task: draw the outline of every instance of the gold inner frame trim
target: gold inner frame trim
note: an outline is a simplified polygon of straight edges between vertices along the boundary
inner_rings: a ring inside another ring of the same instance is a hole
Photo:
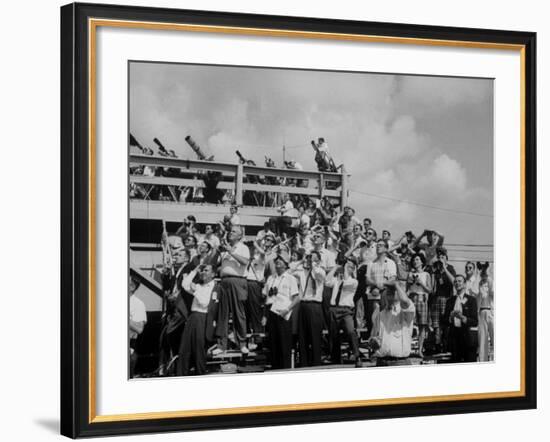
[[[525,153],[526,146],[525,139],[526,78],[525,46],[520,44],[504,44],[500,43],[395,37],[385,36],[331,33],[256,28],[170,23],[146,22],[89,18],[88,23],[89,49],[89,77],[88,81],[89,91],[89,258],[89,405],[88,415],[90,423],[102,423],[109,422],[241,414],[357,407],[452,401],[493,399],[521,397],[525,396],[525,340],[526,336],[525,317]],[[518,51],[520,55],[520,120],[520,208],[521,212],[520,253],[520,387],[518,391],[495,392],[429,396],[326,402],[256,406],[214,409],[204,409],[108,415],[96,415],[96,286],[95,282],[96,266],[96,210],[96,40],[97,30],[100,26],[107,27],[195,32],[226,34],[318,39],[378,43],[487,49]]]

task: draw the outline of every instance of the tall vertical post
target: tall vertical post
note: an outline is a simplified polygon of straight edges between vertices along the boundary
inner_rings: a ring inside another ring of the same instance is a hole
[[[237,171],[235,177],[235,204],[238,205],[242,205],[243,201],[243,181],[244,175],[243,170],[243,166],[240,162],[237,166]]]
[[[342,165],[341,168],[341,206],[342,208],[348,205],[348,201],[349,185],[348,178],[349,178],[345,169],[344,165]]]
[[[321,171],[319,174],[318,186],[319,184],[319,198],[322,199],[324,195],[325,182],[324,177],[324,175]]]

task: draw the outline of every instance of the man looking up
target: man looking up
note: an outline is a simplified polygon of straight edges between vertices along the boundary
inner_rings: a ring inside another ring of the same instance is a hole
[[[379,356],[377,360],[377,366],[404,365],[410,365],[409,356],[411,352],[411,346],[413,326],[413,322],[415,315],[415,308],[402,286],[402,282],[393,280],[385,282],[385,289],[386,305],[384,309],[380,311],[374,334],[374,339],[380,347],[378,351]]]
[[[246,320],[244,303],[247,298],[247,284],[245,276],[250,256],[249,249],[242,241],[243,234],[240,226],[232,226],[227,236],[227,240],[223,240],[221,246],[222,253],[221,258],[220,274],[221,278],[218,320],[216,326],[216,334],[220,339],[220,346],[213,352],[218,353],[227,349],[227,340],[230,314],[232,316],[236,342],[243,354],[248,354],[248,349],[245,344],[246,336]]]
[[[367,327],[371,332],[373,325],[373,317],[379,310],[382,297],[386,288],[386,283],[395,280],[397,276],[397,270],[395,262],[387,257],[388,247],[387,242],[380,238],[376,243],[376,251],[377,255],[375,260],[368,265],[366,276],[367,286]]]

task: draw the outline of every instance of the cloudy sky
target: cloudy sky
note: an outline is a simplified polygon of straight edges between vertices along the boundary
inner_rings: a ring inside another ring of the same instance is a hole
[[[219,161],[236,161],[235,148],[261,165],[265,154],[282,164],[282,145],[288,146],[286,159],[296,159],[307,169],[316,170],[310,140],[324,136],[337,165],[343,162],[351,176],[351,203],[360,217],[371,216],[377,231],[387,227],[395,238],[410,229],[418,232],[426,228],[443,232],[451,243],[493,244],[493,85],[491,80],[430,77],[379,74],[144,63],[130,63],[130,132],[143,144],[155,148],[152,139],[157,137],[181,157],[195,157],[183,138],[190,134],[207,154],[214,154]],[[453,210],[437,210],[408,202]]]

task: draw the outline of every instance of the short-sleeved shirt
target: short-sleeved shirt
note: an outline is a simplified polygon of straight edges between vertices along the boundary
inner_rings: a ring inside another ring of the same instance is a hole
[[[292,301],[292,298],[299,295],[299,291],[296,278],[285,271],[282,275],[272,275],[269,277],[263,290],[263,294],[267,296],[266,305],[271,305],[271,311],[275,312],[285,309],[287,309]],[[277,292],[276,295],[269,296],[272,288],[276,288]]]
[[[134,322],[142,322],[147,323],[147,318],[145,304],[134,294],[130,296],[129,304],[130,302],[129,318]],[[130,329],[130,338],[133,339],[138,337],[138,333]]]
[[[385,282],[396,279],[397,275],[397,271],[395,262],[389,258],[385,257],[382,261],[374,261],[368,264],[367,271],[367,278],[371,281],[376,285],[384,285],[384,281]],[[380,299],[380,294],[373,294],[371,289],[368,294],[368,299]]]
[[[413,322],[415,315],[415,309],[414,305],[411,301],[406,309],[402,309],[399,303],[393,305],[391,308],[380,311],[379,316],[379,330],[381,342],[379,352],[380,356],[391,357],[408,357],[411,352],[411,346],[413,326]]]
[[[248,264],[242,264],[237,261],[229,252],[224,252],[222,255],[222,261],[220,269],[220,276],[236,276],[245,277],[246,271]],[[250,256],[249,248],[244,244],[242,242],[238,242],[233,248],[233,253],[238,255],[247,260],[249,260]]]

